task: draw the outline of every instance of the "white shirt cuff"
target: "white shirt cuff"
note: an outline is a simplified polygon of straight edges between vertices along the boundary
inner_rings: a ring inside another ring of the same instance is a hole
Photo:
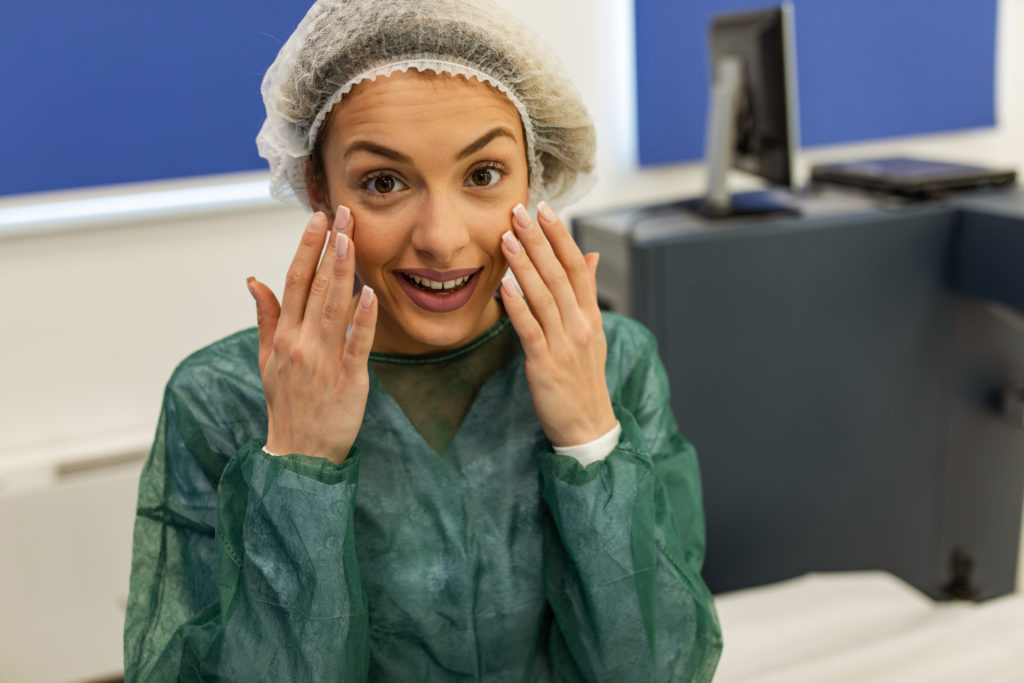
[[[575,458],[584,466],[605,459],[612,451],[617,446],[621,432],[621,424],[618,420],[614,428],[602,436],[590,442],[580,445],[565,447],[553,447],[555,454],[565,455]]]

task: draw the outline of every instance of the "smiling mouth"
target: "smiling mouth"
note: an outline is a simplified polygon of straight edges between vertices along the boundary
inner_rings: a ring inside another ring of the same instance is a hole
[[[403,272],[401,276],[408,282],[418,289],[437,295],[449,295],[465,287],[477,273],[472,274],[444,281],[440,281]]]

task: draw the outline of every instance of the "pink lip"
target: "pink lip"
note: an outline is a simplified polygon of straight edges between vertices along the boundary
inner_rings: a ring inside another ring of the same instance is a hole
[[[472,295],[480,279],[474,275],[482,271],[482,267],[441,272],[428,269],[409,269],[392,271],[398,283],[405,293],[420,307],[431,312],[442,313],[456,310],[464,305]],[[473,276],[468,282],[456,291],[446,294],[436,294],[418,287],[405,278],[404,273],[441,282],[469,276]]]

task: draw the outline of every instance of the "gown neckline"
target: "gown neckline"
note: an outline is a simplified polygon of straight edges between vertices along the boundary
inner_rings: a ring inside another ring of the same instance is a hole
[[[443,453],[436,451],[427,441],[373,369],[372,365],[368,365],[370,388],[366,410],[367,414],[378,416],[377,419],[392,417],[400,428],[399,433],[401,440],[412,439],[410,444],[433,454],[440,460],[448,461],[460,442],[460,438],[467,425],[476,421],[481,400],[493,392],[496,383],[506,384],[504,378],[522,363],[525,357],[517,336],[513,334],[513,351],[511,359],[486,379],[474,397],[466,414]],[[480,336],[463,346],[436,354],[418,356],[375,352],[371,352],[369,361],[407,365],[428,364],[454,360],[472,352],[499,336],[512,324],[507,314]]]

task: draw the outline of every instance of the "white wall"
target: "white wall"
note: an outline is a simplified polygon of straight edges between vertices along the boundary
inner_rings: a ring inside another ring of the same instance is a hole
[[[259,199],[212,210],[187,210],[114,218],[109,226],[53,220],[34,233],[19,233],[16,225],[3,226],[15,207],[56,212],[58,201],[189,187],[244,183],[254,176],[242,175],[12,198],[0,201],[0,356],[6,360],[0,390],[0,498],[8,514],[15,514],[10,507],[57,480],[55,470],[38,464],[144,451],[156,421],[164,382],[177,362],[190,351],[253,322],[253,309],[244,278],[254,274],[277,288],[306,218],[298,210]],[[593,113],[599,129],[599,186],[572,211],[585,212],[616,206],[670,199],[697,192],[702,186],[702,167],[691,164],[642,171],[636,166],[633,104],[632,0],[499,0],[557,48]],[[898,152],[1024,169],[1024,0],[1000,0],[996,128],[803,151],[802,167],[820,161]],[[93,548],[95,557],[72,559],[107,563],[114,582],[121,585],[127,575],[127,531],[115,542]],[[25,574],[12,569],[12,555],[0,551],[0,605],[12,589],[29,597],[42,586],[3,586]],[[121,513],[130,517],[132,491],[122,485]],[[58,519],[31,518],[42,526],[62,527]]]

